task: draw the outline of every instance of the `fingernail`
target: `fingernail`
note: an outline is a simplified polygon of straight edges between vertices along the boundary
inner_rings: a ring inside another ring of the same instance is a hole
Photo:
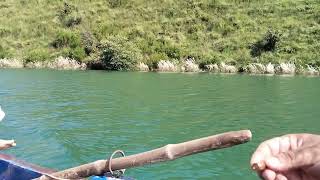
[[[252,169],[256,171],[261,171],[265,169],[266,167],[265,163],[263,162],[258,162],[260,163],[255,163],[252,165]]]

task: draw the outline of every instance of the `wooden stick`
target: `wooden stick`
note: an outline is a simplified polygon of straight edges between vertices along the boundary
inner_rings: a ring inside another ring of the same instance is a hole
[[[146,165],[161,162],[173,160],[182,157],[198,153],[229,147],[247,142],[251,140],[252,135],[249,130],[243,130],[241,131],[234,131],[207,137],[186,142],[178,144],[169,144],[163,147],[146,152],[138,154],[125,157],[117,158],[112,160],[112,170],[117,170],[124,169]],[[72,179],[79,179],[97,175],[105,174],[108,170],[108,160],[99,160],[97,161],[79,166],[51,174],[56,177]],[[39,180],[48,180],[52,178],[46,176],[42,176]]]

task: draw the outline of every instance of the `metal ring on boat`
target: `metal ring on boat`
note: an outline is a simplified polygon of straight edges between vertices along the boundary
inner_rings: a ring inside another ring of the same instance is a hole
[[[111,164],[113,156],[117,154],[118,153],[119,153],[123,156],[121,157],[125,157],[125,153],[121,150],[117,150],[113,152],[108,161],[108,170],[113,177],[115,177],[120,176],[124,174],[126,169],[122,169],[117,171],[120,173],[115,174],[112,170],[111,165],[112,167],[112,162]]]

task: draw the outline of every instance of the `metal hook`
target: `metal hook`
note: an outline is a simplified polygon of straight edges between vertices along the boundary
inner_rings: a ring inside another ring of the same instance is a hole
[[[119,178],[120,177],[124,174],[126,169],[123,169],[116,171],[116,173],[112,171],[112,167],[111,169],[112,164],[112,160],[113,156],[117,154],[118,153],[119,153],[123,156],[121,157],[125,157],[125,153],[121,150],[116,150],[116,152],[115,150],[109,158],[108,163],[108,170],[112,176],[113,177]]]

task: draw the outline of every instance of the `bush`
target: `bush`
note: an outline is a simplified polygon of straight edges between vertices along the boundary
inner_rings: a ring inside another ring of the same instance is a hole
[[[0,45],[0,59],[6,58],[10,56],[9,52],[4,48]]]
[[[56,48],[63,48],[65,47],[76,48],[80,46],[81,46],[81,38],[79,34],[68,30],[64,31],[61,31],[57,34],[55,39],[52,43],[52,46]]]
[[[66,2],[64,2],[64,6],[58,11],[58,16],[60,20],[62,20],[67,16],[71,14],[74,10],[76,10],[75,6],[72,5]]]
[[[180,50],[178,47],[174,46],[167,46],[163,48],[165,49],[163,50],[168,57],[172,59],[180,59],[180,53],[181,55]]]
[[[100,60],[105,63],[107,69],[110,70],[115,70],[119,71],[124,70],[134,70],[136,67],[137,62],[141,62],[142,61],[142,57],[141,52],[134,44],[130,42],[126,39],[122,37],[112,37],[102,42],[100,48],[101,53],[100,58]]]
[[[154,52],[156,53],[153,53],[147,57],[147,65],[153,69],[157,69],[158,63],[159,61],[163,60],[167,60],[169,59],[167,55],[164,53],[160,53]]]
[[[148,57],[150,61],[155,62],[153,61],[157,62],[161,60],[165,60],[169,59],[167,55],[164,53],[159,52],[161,53],[154,52],[156,53],[153,53]]]
[[[316,60],[313,65],[313,66],[318,67],[320,67],[320,60]]]
[[[242,49],[240,49],[235,52],[237,53],[234,53],[232,57],[237,63],[238,64],[242,65],[246,65],[250,63],[252,63],[252,59],[253,59],[250,55],[250,53],[248,49],[244,48]]]
[[[280,41],[280,34],[277,32],[271,31],[269,30],[263,39],[256,42],[250,46],[251,51],[250,54],[254,57],[260,56],[263,52],[272,51],[274,51],[276,48],[277,43]]]
[[[82,22],[82,18],[79,15],[77,11],[77,9],[74,5],[68,4],[70,3],[65,2],[63,7],[58,11],[58,17],[60,21],[64,26],[68,27],[72,27],[76,25],[78,25]]]
[[[88,55],[91,53],[93,44],[93,40],[88,37],[84,35],[81,35],[77,32],[67,30],[65,31],[61,31],[57,34],[56,39],[52,42],[52,46],[56,48],[63,48],[63,53],[62,51],[63,56],[71,58],[76,60],[81,61]]]
[[[82,17],[76,16],[69,16],[71,17],[67,17],[63,22],[63,24],[67,27],[72,27],[76,25],[79,25],[82,21]]]
[[[199,68],[201,69],[205,69],[205,66],[211,64],[218,64],[221,60],[222,59],[221,55],[215,54],[210,54],[204,57],[202,58],[204,59],[199,60]]]
[[[181,52],[179,48],[172,43],[162,39],[157,39],[159,40],[155,40],[151,43],[149,44],[153,45],[149,48],[152,48],[154,52],[158,53],[162,53],[167,54],[165,55],[171,59],[180,59],[181,55]]]
[[[67,48],[63,49],[63,53],[61,54],[65,57],[68,57],[72,59],[74,59],[80,62],[86,57],[86,54],[83,48],[79,47],[75,48]]]
[[[127,0],[108,0],[109,4],[110,7],[113,8],[117,8],[123,6],[127,3]]]
[[[82,34],[81,32],[81,37],[82,43],[84,47],[84,52],[85,50],[86,55],[90,55],[94,50],[96,47],[97,41],[93,35],[89,32],[83,32]]]
[[[257,63],[268,64],[266,63],[278,64],[281,60],[283,58],[276,56],[278,55],[270,52],[265,52],[267,53],[264,53],[260,56],[256,58],[254,58],[255,61],[253,62]]]
[[[35,49],[37,50],[30,51],[26,54],[25,59],[24,57],[26,63],[33,62],[45,61],[49,59],[50,57],[50,53],[45,49]]]

